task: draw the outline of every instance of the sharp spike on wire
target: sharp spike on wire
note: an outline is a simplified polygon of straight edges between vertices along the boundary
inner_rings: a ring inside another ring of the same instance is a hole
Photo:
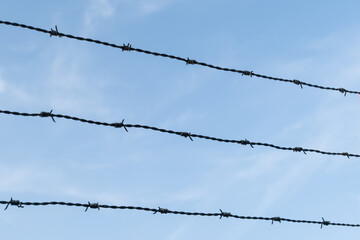
[[[315,224],[320,225],[321,229],[324,226],[332,226],[355,227],[360,227],[360,224],[338,223],[334,223],[329,221],[325,221],[322,217],[322,221],[304,220],[291,219],[278,217],[272,217],[250,216],[244,216],[233,214],[229,212],[225,212],[220,209],[220,213],[193,212],[185,211],[176,211],[163,208],[160,207],[156,208],[152,208],[136,206],[110,205],[86,202],[88,203],[59,202],[22,202],[11,199],[10,201],[0,201],[0,204],[9,206],[10,205],[15,205],[22,208],[23,205],[30,206],[56,206],[81,207],[81,208],[85,207],[85,212],[89,209],[96,209],[100,210],[100,208],[104,209],[131,210],[150,212],[154,214],[158,213],[165,214],[183,215],[190,216],[218,217],[220,216],[220,219],[225,218],[230,218],[248,220],[269,221],[273,224],[275,222],[280,222],[278,223],[286,222],[306,224]]]
[[[213,141],[226,143],[230,143],[244,145],[250,145],[253,149],[254,145],[268,147],[280,150],[298,152],[302,151],[305,155],[307,152],[311,152],[326,155],[338,156],[355,157],[359,158],[360,154],[355,154],[344,152],[332,152],[315,149],[298,147],[288,147],[280,146],[269,143],[257,142],[253,142],[246,139],[244,140],[236,140],[220,138],[186,132],[182,132],[159,128],[151,126],[136,124],[124,124],[124,120],[120,123],[114,123],[102,122],[91,120],[84,119],[67,115],[57,114],[53,114],[52,111],[48,112],[34,113],[24,113],[12,111],[4,110],[0,110],[0,113],[10,115],[32,117],[40,116],[41,117],[51,117],[55,123],[54,117],[59,118],[63,118],[84,123],[106,126],[117,127],[123,127],[127,132],[127,128],[137,128],[150,130],[159,132],[181,136],[189,139],[193,142],[193,138],[198,138]]]
[[[346,96],[347,93],[356,94],[360,94],[360,91],[347,90],[343,88],[328,87],[296,80],[270,76],[257,73],[250,71],[237,69],[218,66],[209,63],[197,61],[197,60],[181,57],[169,54],[161,53],[138,48],[134,48],[129,44],[118,45],[116,44],[98,40],[89,38],[85,38],[80,36],[75,36],[70,34],[60,33],[58,31],[57,26],[55,26],[55,31],[54,29],[48,30],[28,25],[12,22],[0,20],[0,24],[8,25],[36,31],[48,34],[51,36],[55,36],[64,37],[81,41],[85,41],[110,47],[122,49],[124,51],[134,51],[155,56],[173,59],[174,60],[186,62],[188,64],[195,64],[201,66],[210,68],[222,71],[238,73],[252,77],[256,77],[275,81],[291,83],[297,84],[301,87],[306,86],[320,89],[325,90],[338,91],[342,92]]]

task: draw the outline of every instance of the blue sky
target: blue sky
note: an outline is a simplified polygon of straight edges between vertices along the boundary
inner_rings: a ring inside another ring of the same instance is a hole
[[[53,123],[50,119],[30,118],[1,115],[0,200],[45,201],[98,202],[102,204],[131,205],[189,211],[218,212],[218,208],[240,215],[261,216],[316,220],[324,219],[334,222],[360,223],[359,159],[287,152],[272,149],[220,143],[196,139],[192,142],[185,138],[138,129],[123,130],[84,124],[63,119]],[[32,31],[0,25],[0,109],[28,112],[50,111],[101,121],[135,123],[225,138],[267,142],[283,146],[315,148],[327,151],[358,153],[360,124],[359,96],[315,89],[223,72],[175,61],[68,39],[52,37]],[[135,47],[172,54],[214,64],[323,85],[358,90],[360,75],[359,1],[221,1],[140,0],[44,1],[4,1],[0,5],[0,19],[22,23],[48,29],[58,26],[60,32],[98,39],[119,44],[130,43]],[[259,221],[194,217],[101,209],[85,212],[80,208],[58,207],[28,207],[21,209],[12,207],[0,214],[0,236],[5,239],[100,239],[265,239],[339,239],[359,236],[359,229],[287,223],[275,224]]]

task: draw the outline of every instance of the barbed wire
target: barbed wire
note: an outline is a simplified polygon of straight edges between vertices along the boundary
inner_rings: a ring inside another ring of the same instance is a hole
[[[124,123],[124,119],[120,122],[110,123],[84,119],[67,115],[59,114],[54,114],[52,110],[48,112],[32,113],[24,113],[12,111],[4,110],[0,110],[0,113],[4,114],[29,117],[47,117],[51,118],[54,123],[56,118],[63,118],[90,124],[106,126],[117,128],[124,128],[128,133],[128,128],[138,128],[151,130],[180,136],[188,138],[193,142],[193,138],[197,138],[220,142],[229,143],[233,143],[243,145],[248,145],[253,148],[256,146],[263,146],[273,148],[280,150],[284,150],[296,152],[301,152],[305,154],[308,152],[312,152],[327,155],[335,155],[349,157],[360,157],[360,154],[353,154],[346,152],[330,152],[314,149],[305,148],[299,147],[283,147],[268,143],[250,141],[246,139],[242,140],[236,140],[226,139],[214,137],[186,132],[177,131],[159,128],[151,126],[136,124],[132,124]]]
[[[32,30],[48,34],[52,37],[52,36],[65,37],[72,39],[94,43],[103,45],[115,48],[122,49],[122,51],[134,51],[150,55],[162,57],[180,61],[184,62],[188,65],[198,65],[222,71],[238,73],[244,75],[244,76],[255,77],[277,81],[292,83],[301,87],[306,86],[320,89],[327,90],[337,91],[342,93],[346,96],[347,93],[354,94],[360,94],[360,91],[349,90],[342,88],[328,87],[309,83],[305,82],[295,79],[288,79],[276,77],[269,76],[256,73],[252,71],[223,67],[218,66],[188,58],[185,58],[168,54],[151,51],[138,48],[135,48],[129,43],[121,45],[111,43],[94,39],[81,37],[59,32],[57,26],[55,26],[55,29],[48,30],[36,27],[18,23],[0,20],[0,24],[3,24]]]
[[[315,224],[322,226],[320,227],[333,225],[334,226],[355,227],[360,227],[360,224],[337,223],[324,220],[322,217],[322,221],[304,220],[300,220],[278,217],[272,217],[250,216],[242,216],[223,211],[219,209],[220,212],[214,213],[195,212],[181,211],[171,210],[164,208],[159,207],[157,208],[153,208],[134,206],[128,206],[108,205],[96,203],[85,203],[63,202],[54,201],[46,202],[23,202],[19,200],[15,200],[11,198],[10,201],[0,201],[0,205],[1,204],[6,206],[4,210],[7,210],[9,206],[15,206],[19,208],[23,208],[26,206],[56,206],[56,205],[72,207],[81,207],[85,208],[85,213],[90,209],[95,209],[100,210],[101,208],[108,209],[130,210],[134,210],[150,212],[154,214],[158,213],[163,214],[173,214],[178,215],[199,216],[211,217],[228,218],[233,218],[247,220],[258,220],[271,221],[272,225],[275,222],[290,222],[294,223]]]

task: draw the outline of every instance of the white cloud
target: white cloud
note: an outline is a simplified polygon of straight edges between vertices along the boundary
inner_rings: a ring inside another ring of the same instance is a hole
[[[116,2],[112,2],[113,4],[113,9],[118,9],[118,17],[123,20],[132,20],[152,15],[157,13],[166,9],[178,0],[121,0]],[[107,14],[102,15],[108,17],[114,15],[115,10],[112,11],[106,11]],[[98,14],[91,14],[91,16],[100,15]]]
[[[160,11],[164,9],[174,2],[174,0],[151,0],[149,1],[145,0],[141,0],[136,3],[138,7],[139,12],[143,15],[148,15],[153,14]]]
[[[118,20],[127,22],[132,20],[136,20],[143,17],[149,16],[158,12],[162,11],[178,0],[117,0],[119,1],[111,0],[91,0],[89,4],[85,8],[83,15],[83,28],[81,32],[82,35],[87,35],[92,32],[95,31],[97,27],[102,26],[105,22],[110,20],[114,23],[114,20]]]
[[[280,75],[285,76],[291,74],[296,78],[296,76],[301,76],[305,78],[300,80],[307,82],[318,83],[329,86],[349,88],[355,84],[359,83],[360,72],[359,68],[360,58],[360,34],[354,34],[355,30],[348,32],[338,32],[322,38],[316,39],[304,46],[303,49],[310,52],[301,58],[290,60],[280,61],[271,63],[270,69],[272,69]]]
[[[49,80],[44,87],[46,93],[44,97],[46,100],[55,111],[63,111],[77,113],[88,112],[88,108],[92,110],[91,112],[100,114],[109,110],[106,107],[102,105],[102,98],[103,94],[99,93],[99,87],[101,87],[101,82],[97,81],[92,81],[91,75],[87,74],[83,69],[87,62],[86,57],[84,57],[84,52],[74,51],[70,47],[65,51],[61,51],[55,56],[53,61],[50,65]]]
[[[2,70],[0,67],[0,94],[4,94],[6,90],[7,85],[5,80],[3,76]]]
[[[168,235],[166,239],[169,240],[184,239],[183,235],[188,231],[191,226],[191,225],[193,221],[191,220],[189,220],[184,223],[180,225]]]
[[[2,71],[0,68],[0,94],[1,94],[5,92],[6,84],[6,83],[2,75]]]
[[[123,194],[111,192],[97,191],[89,191],[83,188],[81,188],[77,186],[65,185],[59,190],[63,193],[61,194],[71,198],[72,199],[76,198],[77,199],[82,199],[85,201],[96,201],[100,203],[112,204],[116,205],[117,204],[131,204],[131,201]]]
[[[5,81],[0,78],[0,94],[4,93],[5,91],[5,83],[6,85]]]
[[[97,201],[109,204],[119,204],[130,203],[130,200],[125,195],[121,193],[101,191],[94,189],[90,190],[87,186],[81,186],[71,182],[71,178],[67,177],[62,171],[57,168],[51,168],[36,164],[19,164],[15,166],[7,165],[4,164],[0,166],[0,193],[9,193],[14,194],[33,193],[50,196],[74,199],[80,199],[86,201]]]
[[[93,28],[96,22],[100,20],[107,19],[113,16],[115,11],[115,8],[112,3],[108,0],[92,0],[91,2],[86,8],[84,15],[84,21],[85,27],[87,31],[91,31]]]
[[[20,193],[24,192],[41,193],[54,192],[50,189],[55,189],[51,186],[57,185],[55,182],[62,178],[58,171],[50,169],[42,169],[34,164],[30,166],[25,164],[26,165],[11,166],[2,164],[0,170],[0,192],[7,193]]]
[[[280,200],[284,200],[284,198],[291,198],[306,181],[308,179],[309,179],[316,170],[319,169],[324,162],[318,160],[316,161],[299,161],[295,162],[292,166],[288,168],[275,180],[268,185],[262,201],[259,207],[258,211],[261,212],[265,210],[270,208]]]
[[[34,103],[35,99],[28,92],[21,83],[14,83],[4,78],[1,69],[0,70],[0,96],[4,97],[3,103],[10,102],[11,102],[13,106],[15,103],[30,104]]]
[[[209,195],[208,190],[203,187],[195,187],[181,191],[175,192],[177,193],[170,194],[166,196],[166,201],[171,202],[187,202],[204,199],[205,198],[209,199]]]

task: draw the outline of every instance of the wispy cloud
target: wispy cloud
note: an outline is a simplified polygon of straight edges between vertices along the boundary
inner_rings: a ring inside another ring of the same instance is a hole
[[[58,52],[55,56],[49,67],[50,70],[49,75],[50,75],[49,80],[44,87],[45,91],[47,94],[45,97],[52,107],[58,111],[76,112],[80,113],[88,109],[92,109],[92,112],[102,113],[108,110],[102,103],[102,94],[98,91],[101,86],[101,81],[92,81],[91,77],[84,69],[87,63],[86,57],[84,57],[85,52],[77,51],[73,51],[70,46],[66,51]],[[73,60],[69,62],[69,58]],[[74,61],[75,58],[79,61]]]
[[[71,182],[72,178],[68,178],[64,172],[57,168],[46,167],[40,164],[32,164],[22,164],[10,165],[2,164],[0,167],[0,193],[13,194],[17,194],[21,195],[27,193],[38,194],[56,198],[60,197],[68,199],[77,199],[85,201],[97,201],[109,204],[121,204],[130,203],[129,197],[119,192],[113,192],[96,189],[91,189],[85,186]]]
[[[13,104],[19,104],[17,103],[26,104],[32,104],[35,102],[35,98],[28,93],[23,85],[23,83],[16,83],[12,82],[5,78],[3,74],[1,68],[0,71],[0,97],[3,95],[4,99],[3,103],[10,102]]]
[[[335,33],[316,39],[314,39],[303,46],[302,47],[304,51],[309,52],[300,58],[275,61],[270,64],[270,68],[271,68],[280,75],[286,75],[290,73],[295,76],[302,76],[308,78],[301,80],[308,81],[311,79],[319,83],[324,82],[324,83],[334,85],[334,87],[350,87],[354,84],[360,82],[358,81],[360,74],[359,66],[360,58],[360,34],[356,34],[359,32],[352,29]]]
[[[84,24],[87,31],[92,31],[96,24],[94,24],[100,20],[102,20],[107,19],[113,16],[115,12],[115,7],[111,1],[107,0],[92,0],[88,6],[86,7],[84,15]]]
[[[162,10],[169,6],[171,4],[175,2],[175,0],[149,0],[151,1],[143,0],[140,0],[136,1],[130,1],[137,6],[138,10],[141,15],[148,15],[153,14]]]
[[[62,178],[60,173],[56,170],[47,168],[47,169],[42,168],[33,163],[32,165],[24,164],[23,165],[19,164],[14,166],[10,165],[2,164],[0,170],[0,192],[7,193],[24,193],[28,192],[35,193],[47,193],[54,192],[54,183]]]
[[[63,195],[65,195],[71,199],[81,199],[84,201],[95,201],[108,204],[120,205],[127,204],[131,204],[131,202],[129,198],[124,194],[111,192],[101,191],[90,191],[86,189],[75,186],[68,185],[61,188],[62,194]]]
[[[184,238],[183,236],[186,231],[188,231],[190,226],[191,226],[192,220],[187,220],[186,222],[180,225],[168,235],[166,239],[169,240],[183,239]]]
[[[345,98],[336,94],[325,95],[323,91],[318,94],[324,94],[322,101],[312,108],[293,124],[286,127],[274,138],[285,141],[289,139],[293,140],[294,136],[303,136],[301,142],[297,142],[298,146],[311,147],[326,150],[356,152],[359,147],[359,142],[360,138],[356,134],[360,129],[357,119],[359,119],[360,115],[358,104],[359,98],[353,95]],[[341,168],[347,163],[351,165],[352,161],[347,159],[345,162],[339,159],[332,161],[333,157],[316,156],[312,153],[308,153],[308,157],[315,158],[315,161],[301,160],[295,155],[290,153],[282,156],[280,162],[284,163],[284,156],[292,161],[291,165],[285,164],[277,165],[273,158],[279,158],[276,153],[271,154],[259,161],[249,168],[240,170],[237,177],[243,178],[260,178],[265,175],[270,173],[279,172],[277,178],[267,183],[265,188],[266,190],[262,200],[258,207],[258,211],[261,212],[271,208],[280,201],[291,196],[295,195],[300,188],[319,171],[327,170],[333,172],[345,170]],[[288,72],[293,72],[309,76],[310,73],[320,77],[319,82],[324,82],[334,84],[342,87],[358,85],[360,76],[360,72],[358,66],[360,62],[360,50],[358,46],[359,36],[354,36],[351,41],[350,45],[339,43],[350,42],[341,35],[328,37],[322,40],[317,40],[311,45],[314,50],[331,49],[330,51],[302,59],[296,59],[290,63],[286,62],[280,63],[275,71],[280,72],[285,69]],[[271,162],[266,161],[270,158]]]
[[[128,21],[129,20],[135,20],[139,18],[146,17],[157,13],[163,11],[179,0],[126,0],[114,1],[96,0],[92,6],[88,8],[85,19],[90,19],[85,21],[86,23],[93,19],[101,17],[103,19],[111,17],[117,17],[122,20]],[[95,8],[103,6],[105,10],[101,11]]]
[[[0,94],[4,93],[5,91],[5,80],[4,80],[0,69]]]

